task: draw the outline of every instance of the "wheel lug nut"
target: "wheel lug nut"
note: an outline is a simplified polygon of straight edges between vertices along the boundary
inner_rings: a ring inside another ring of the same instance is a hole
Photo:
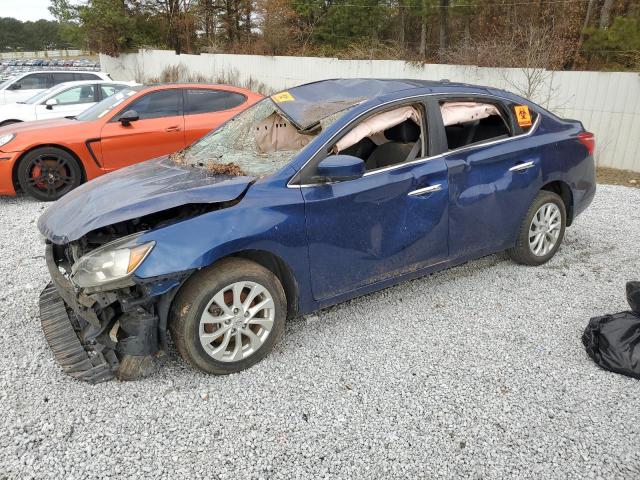
[[[233,311],[234,314],[236,314],[240,311],[239,310],[238,308],[234,308]]]
[[[244,317],[247,318],[249,317],[249,312],[245,312]]]

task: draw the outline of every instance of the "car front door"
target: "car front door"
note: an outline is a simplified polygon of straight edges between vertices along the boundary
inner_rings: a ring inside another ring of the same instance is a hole
[[[512,246],[521,223],[533,198],[541,186],[541,171],[542,149],[531,135],[537,126],[537,120],[533,120],[531,127],[520,127],[515,120],[513,113],[515,104],[495,98],[482,96],[475,98],[439,97],[439,111],[445,112],[442,107],[453,102],[466,102],[495,106],[499,113],[480,120],[466,121],[445,126],[442,115],[434,121],[434,128],[440,132],[444,157],[449,173],[450,202],[449,219],[450,230],[449,241],[450,254],[452,258],[470,258],[503,250]]]
[[[305,206],[311,280],[315,300],[327,299],[444,261],[448,256],[448,185],[446,164],[442,158],[429,158],[426,153],[419,153],[415,158],[367,171],[362,178],[328,184],[305,184],[305,178],[314,179],[313,164],[330,154],[332,147],[310,161],[300,178]],[[423,152],[431,142],[423,141],[425,129],[423,124],[421,139]]]
[[[98,92],[95,84],[89,84],[85,85],[81,85],[69,88],[58,93],[49,99],[37,105],[36,106],[36,116],[38,120],[53,118],[60,118],[70,116],[74,116],[80,113],[96,103],[98,99]]]
[[[182,114],[182,97],[180,89],[169,89],[149,92],[121,108],[119,112],[101,128],[101,149],[104,168],[111,170],[135,163],[170,154],[185,147],[184,132],[184,118]],[[128,111],[135,111],[140,119],[127,123],[120,122],[119,118]]]

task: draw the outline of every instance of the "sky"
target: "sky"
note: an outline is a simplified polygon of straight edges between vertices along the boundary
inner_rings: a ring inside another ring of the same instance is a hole
[[[0,17],[12,17],[24,21],[30,20],[33,21],[43,19],[52,20],[53,18],[48,9],[51,0],[0,0]]]

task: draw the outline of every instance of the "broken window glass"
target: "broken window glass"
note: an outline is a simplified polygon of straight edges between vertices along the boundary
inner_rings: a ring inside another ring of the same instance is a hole
[[[204,169],[213,173],[232,175],[242,175],[262,177],[273,173],[286,165],[292,157],[309,143],[325,128],[343,115],[344,111],[326,118],[313,128],[301,132],[283,116],[271,98],[266,98],[238,115],[188,148],[172,156],[174,162]]]

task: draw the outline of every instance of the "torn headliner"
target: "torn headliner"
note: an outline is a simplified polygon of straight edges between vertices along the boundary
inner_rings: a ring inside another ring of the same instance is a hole
[[[427,87],[437,83],[417,80],[385,79],[334,79],[310,83],[286,90],[294,99],[290,101],[275,102],[283,114],[301,130],[306,130],[328,116],[358,104],[386,94],[418,87]]]

